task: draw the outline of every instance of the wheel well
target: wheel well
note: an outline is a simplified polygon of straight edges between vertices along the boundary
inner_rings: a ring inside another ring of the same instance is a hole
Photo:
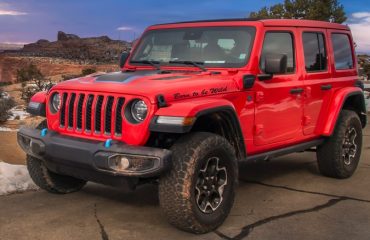
[[[366,112],[366,108],[364,98],[365,97],[361,94],[356,94],[348,97],[347,98],[344,103],[342,109],[351,110],[357,113],[361,121],[362,127],[365,127],[367,122]]]
[[[211,112],[203,115],[198,116],[196,121],[191,130],[193,132],[208,132],[217,134],[227,139],[234,148],[236,155],[239,160],[243,160],[246,158],[246,154],[244,142],[242,133],[239,124],[234,112],[233,114],[230,110],[226,110],[222,111]]]

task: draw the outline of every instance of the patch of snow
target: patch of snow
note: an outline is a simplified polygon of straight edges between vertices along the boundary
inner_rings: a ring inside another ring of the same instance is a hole
[[[7,92],[4,92],[0,93],[0,98],[7,99],[11,98],[10,97],[10,96]]]
[[[28,173],[26,166],[22,165],[14,165],[6,163],[0,161],[0,195],[7,195],[7,194],[23,192],[29,190],[37,190],[38,188],[33,182]]]
[[[370,92],[365,90],[364,92],[366,107],[367,107],[367,111],[370,112]]]
[[[18,131],[16,129],[12,129],[7,127],[1,127],[0,125],[0,132],[9,132]]]
[[[24,106],[23,106],[19,105],[21,106],[16,106],[9,110],[10,114],[11,114],[9,118],[7,119],[10,120],[15,120],[15,119],[19,120],[23,120],[29,116],[29,112],[28,114],[24,109]]]

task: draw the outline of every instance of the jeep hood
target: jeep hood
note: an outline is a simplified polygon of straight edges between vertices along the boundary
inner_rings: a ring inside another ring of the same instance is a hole
[[[71,80],[65,81],[56,85],[52,90],[70,90],[91,92],[118,93],[125,95],[131,95],[147,97],[153,104],[156,103],[156,96],[162,94],[167,102],[189,98],[212,95],[235,91],[239,88],[231,75],[225,73],[213,74],[209,72],[175,72],[162,74],[155,71],[136,71],[134,72],[118,72],[94,76],[90,76]]]

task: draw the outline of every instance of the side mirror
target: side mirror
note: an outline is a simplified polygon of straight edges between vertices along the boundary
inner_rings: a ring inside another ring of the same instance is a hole
[[[122,68],[123,68],[126,62],[129,57],[130,53],[129,55],[129,52],[125,52],[121,54],[119,62],[119,67]]]
[[[270,54],[266,56],[265,63],[265,72],[269,74],[282,74],[287,72],[287,55],[285,54]]]
[[[285,54],[268,54],[265,59],[265,73],[267,74],[263,74],[259,75],[259,80],[268,80],[272,79],[273,75],[276,74],[283,74],[287,72],[287,55]]]

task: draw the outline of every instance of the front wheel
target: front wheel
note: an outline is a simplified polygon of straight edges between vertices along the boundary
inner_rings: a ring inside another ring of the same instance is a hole
[[[329,137],[317,150],[317,157],[319,169],[322,174],[329,177],[340,178],[348,178],[353,175],[358,165],[360,159],[362,147],[362,126],[359,117],[355,112],[347,110],[342,110],[338,119],[336,127],[332,136]]]
[[[52,172],[46,168],[45,164],[40,160],[27,154],[27,166],[30,176],[34,183],[42,189],[52,193],[63,194],[75,192],[80,190],[86,183],[86,181],[72,177],[68,176],[62,175]]]
[[[160,204],[166,215],[170,223],[183,230],[194,233],[205,233],[213,230],[222,224],[228,215],[234,202],[235,188],[238,177],[238,169],[234,149],[226,139],[220,136],[209,133],[192,133],[178,140],[171,149],[173,154],[172,157],[172,169],[164,176],[160,179],[159,194]]]

